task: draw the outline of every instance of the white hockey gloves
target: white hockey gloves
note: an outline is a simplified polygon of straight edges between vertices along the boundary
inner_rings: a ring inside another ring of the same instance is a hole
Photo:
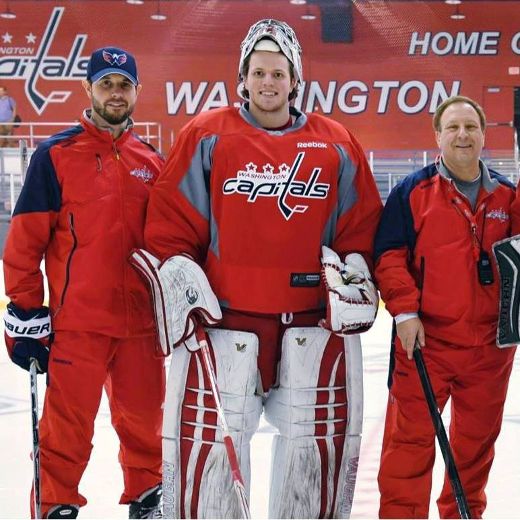
[[[154,309],[160,345],[164,355],[168,356],[173,348],[184,342],[194,334],[197,323],[208,325],[214,325],[222,319],[222,313],[217,299],[212,290],[205,274],[199,265],[188,257],[180,255],[173,256],[162,263],[147,251],[141,249],[137,249],[132,252],[130,262],[143,276],[148,281],[153,301]]]
[[[322,279],[328,292],[327,316],[325,320],[321,320],[320,326],[341,336],[363,332],[371,327],[377,314],[379,298],[377,290],[372,280],[367,264],[361,255],[357,253],[348,254],[345,259],[345,263],[341,262],[340,258],[332,249],[322,245]]]

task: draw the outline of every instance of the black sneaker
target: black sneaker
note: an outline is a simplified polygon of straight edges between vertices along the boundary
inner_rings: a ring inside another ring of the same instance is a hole
[[[151,519],[162,518],[162,485],[159,485],[153,488],[146,490],[137,500],[130,503],[129,512],[129,519]]]
[[[73,519],[77,518],[79,511],[79,506],[75,505],[56,505],[51,508],[47,513],[46,518],[51,519]]]

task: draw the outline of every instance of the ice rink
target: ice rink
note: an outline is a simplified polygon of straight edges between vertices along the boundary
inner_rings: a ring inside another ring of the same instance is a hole
[[[31,449],[31,435],[29,375],[11,363],[3,346],[0,355],[0,518],[29,518],[28,500],[32,475],[32,464],[29,456]],[[382,309],[373,328],[362,336],[364,360],[364,388],[365,404],[363,437],[358,476],[352,513],[352,518],[376,518],[378,509],[377,475],[387,394],[386,383],[391,319]],[[501,435],[496,445],[496,457],[488,485],[488,507],[485,518],[520,518],[520,442],[520,367],[517,354],[509,389]],[[103,400],[96,423],[93,452],[79,489],[88,500],[88,504],[80,512],[80,518],[127,518],[127,507],[117,505],[122,489],[122,475],[117,461],[118,443],[110,424],[107,402]],[[252,481],[251,506],[253,518],[267,518],[270,447],[273,430],[263,421],[260,430],[252,440]],[[443,460],[438,450],[432,497],[436,497],[442,484]],[[39,376],[40,412],[45,388],[44,377]],[[429,511],[432,518],[439,517],[433,500]],[[444,416],[447,428],[450,417]]]

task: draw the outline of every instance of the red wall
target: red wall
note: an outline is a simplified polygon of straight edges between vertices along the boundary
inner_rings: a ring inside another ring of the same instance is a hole
[[[409,2],[357,1],[353,7],[353,43],[322,43],[321,37],[320,11],[317,5],[293,6],[287,0],[239,1],[161,1],[161,9],[169,18],[162,22],[150,20],[149,15],[156,10],[157,3],[149,1],[139,6],[128,5],[123,0],[57,1],[37,0],[10,3],[18,18],[0,21],[0,81],[16,99],[24,121],[74,121],[88,102],[80,83],[90,51],[105,45],[118,45],[134,53],[138,61],[140,78],[144,87],[134,116],[137,121],[159,121],[163,128],[163,148],[169,148],[169,137],[202,108],[240,102],[235,90],[239,45],[250,24],[261,18],[272,17],[285,20],[296,30],[304,51],[304,76],[308,83],[296,102],[305,109],[327,113],[353,130],[367,150],[435,148],[431,124],[432,111],[448,93],[461,93],[474,98],[483,105],[492,124],[487,133],[487,147],[493,149],[511,149],[513,132],[507,124],[513,119],[513,88],[520,85],[520,26],[518,22],[518,3],[505,1],[463,2],[460,10],[467,16],[462,22],[449,19],[455,8],[440,1]],[[313,21],[301,20],[300,15],[309,9],[319,17]],[[52,35],[49,26],[54,15],[55,21]]]

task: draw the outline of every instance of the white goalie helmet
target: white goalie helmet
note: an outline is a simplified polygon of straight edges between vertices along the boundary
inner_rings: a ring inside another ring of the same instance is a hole
[[[293,66],[295,77],[297,84],[301,84],[303,80],[302,76],[301,47],[294,31],[287,23],[273,19],[263,19],[252,25],[241,44],[241,52],[238,75],[241,82],[244,79],[242,75],[243,67],[245,61],[253,51],[256,45],[260,40],[269,39],[275,42],[283,53]]]

